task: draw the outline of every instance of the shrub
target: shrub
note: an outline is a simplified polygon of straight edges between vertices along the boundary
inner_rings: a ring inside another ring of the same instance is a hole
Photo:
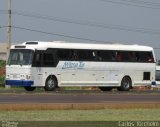
[[[6,63],[6,61],[2,60],[0,60],[0,67],[5,67]]]
[[[0,76],[0,86],[4,86],[5,78],[4,76]]]

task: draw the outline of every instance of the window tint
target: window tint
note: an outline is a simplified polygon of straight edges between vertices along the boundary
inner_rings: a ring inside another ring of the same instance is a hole
[[[35,51],[34,57],[33,58],[33,62],[32,66],[35,67],[41,67],[42,61],[41,57],[42,59],[41,55],[42,57],[42,55],[41,51]]]
[[[97,55],[98,53],[98,60],[101,61],[115,61],[115,53],[112,51],[98,51]]]
[[[56,53],[57,50],[55,49],[50,48],[45,51],[43,51],[43,65],[41,66],[46,67],[56,67],[58,63],[59,62],[57,58]]]
[[[61,49],[57,50],[57,56],[59,60],[71,60],[73,55],[73,50],[64,49]]]
[[[32,50],[26,49],[11,49],[10,51],[9,60],[8,58],[8,63],[6,64],[13,65],[31,65],[33,57],[34,52]]]
[[[144,72],[143,75],[143,80],[150,80],[150,72]]]
[[[39,51],[41,50],[35,51],[35,52],[33,60],[33,62],[32,66],[35,67],[56,67],[59,61],[58,60],[55,54],[56,50],[54,49],[49,49],[48,51],[48,49],[45,51]]]
[[[54,64],[53,54],[45,53],[43,55],[43,65],[46,66],[53,66]]]
[[[59,60],[66,61],[94,61],[101,62],[99,61],[114,62],[154,62],[152,52],[148,52],[132,51],[119,51],[109,50],[111,51],[100,50],[76,49],[49,49],[45,51],[37,51],[34,56],[34,60],[33,64],[39,66],[43,65],[41,66],[55,66],[58,64]]]
[[[136,52],[135,54],[134,50],[132,53],[131,51],[127,53],[128,55],[128,60],[127,61],[133,62],[137,62]]]
[[[121,51],[117,51],[119,52],[116,52],[116,61],[120,62],[124,62],[125,61],[124,58],[125,53]]]
[[[135,52],[127,51],[117,51],[116,54],[116,61],[123,62],[136,62],[137,60],[136,59]]]
[[[78,60],[82,60],[91,61],[95,61],[96,59],[96,52],[91,50],[78,50],[77,52]]]
[[[154,62],[153,56],[151,52],[136,52],[137,61],[140,62]]]

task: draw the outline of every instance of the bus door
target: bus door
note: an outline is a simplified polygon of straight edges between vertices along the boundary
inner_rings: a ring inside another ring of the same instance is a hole
[[[40,51],[36,51],[34,56],[33,63],[33,67],[32,72],[34,79],[34,85],[43,85],[42,82],[43,75],[42,62],[42,53]]]

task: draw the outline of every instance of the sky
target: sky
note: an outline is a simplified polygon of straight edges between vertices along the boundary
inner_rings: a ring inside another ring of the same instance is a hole
[[[12,44],[15,43],[20,43],[26,41],[56,41],[54,40],[77,42],[93,42],[100,43],[98,42],[111,43],[134,44],[146,45],[153,47],[155,51],[157,59],[160,59],[160,7],[160,0],[95,0],[12,0],[12,25],[11,40]],[[8,0],[0,0],[0,43],[6,43],[7,23],[7,18]]]

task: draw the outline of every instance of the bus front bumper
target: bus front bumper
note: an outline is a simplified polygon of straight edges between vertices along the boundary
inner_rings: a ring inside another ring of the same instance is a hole
[[[5,83],[6,85],[15,86],[32,86],[34,83],[34,81],[28,80],[30,81],[22,80],[6,80]]]

